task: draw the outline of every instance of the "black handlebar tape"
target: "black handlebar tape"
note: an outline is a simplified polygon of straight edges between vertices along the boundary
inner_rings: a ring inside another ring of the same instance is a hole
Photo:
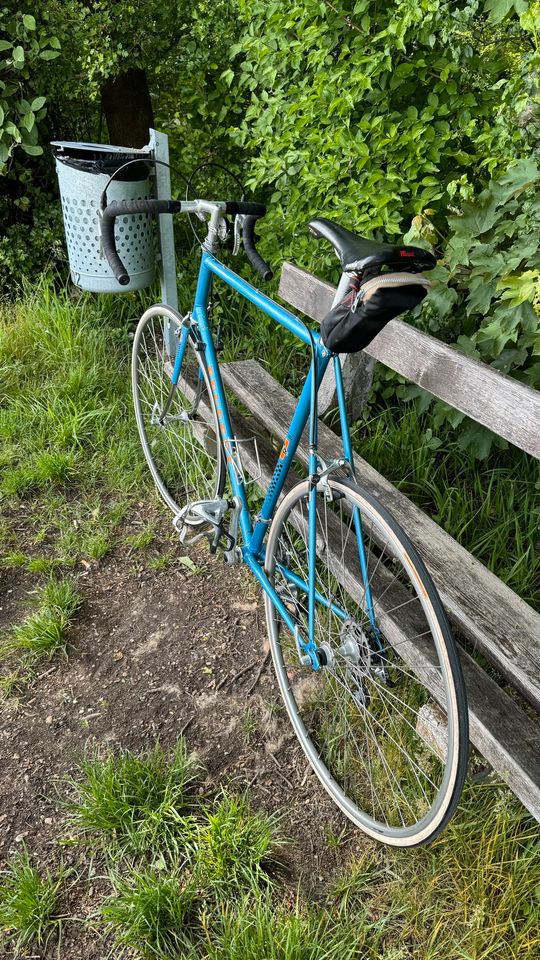
[[[238,214],[243,215],[248,215],[256,217],[261,217],[265,215],[266,211],[266,206],[260,203],[248,201],[227,201],[225,205],[225,211],[227,214],[234,215]]]
[[[268,281],[273,278],[273,272],[270,267],[264,260],[257,251],[255,245],[254,230],[257,216],[246,216],[243,225],[243,234],[244,248],[247,256],[252,265],[262,278],[263,280]]]
[[[101,217],[101,238],[103,250],[112,271],[119,284],[124,286],[129,283],[130,277],[117,252],[114,231],[114,222],[117,217],[136,214],[147,214],[176,213],[181,211],[181,202],[170,200],[135,199],[133,200],[113,201],[104,208]]]

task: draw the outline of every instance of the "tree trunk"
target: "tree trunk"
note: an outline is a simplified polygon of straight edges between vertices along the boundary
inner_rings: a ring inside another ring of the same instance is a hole
[[[110,144],[139,148],[147,145],[149,138],[149,128],[154,126],[153,110],[145,71],[140,68],[130,68],[124,73],[108,79],[101,88],[101,101],[107,124]]]

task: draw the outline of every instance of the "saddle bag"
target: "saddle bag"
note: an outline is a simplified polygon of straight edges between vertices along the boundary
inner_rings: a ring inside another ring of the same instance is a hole
[[[365,348],[391,319],[415,307],[424,299],[431,284],[427,278],[420,274],[401,272],[392,273],[388,272],[364,281],[357,275],[352,276],[349,288],[343,300],[333,307],[321,322],[321,335],[324,345],[334,353],[355,353]]]

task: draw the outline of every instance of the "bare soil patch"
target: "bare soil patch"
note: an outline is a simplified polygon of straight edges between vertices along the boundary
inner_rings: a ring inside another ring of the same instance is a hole
[[[352,830],[310,772],[282,706],[267,644],[264,611],[259,589],[246,569],[226,566],[220,557],[211,557],[206,549],[178,547],[178,557],[190,554],[198,573],[178,562],[160,571],[149,569],[145,558],[121,547],[83,571],[77,581],[84,600],[71,633],[69,657],[47,663],[18,701],[3,704],[0,725],[0,776],[1,802],[0,865],[23,843],[43,862],[72,861],[81,864],[81,848],[60,846],[57,839],[66,836],[65,816],[57,797],[66,793],[61,780],[72,773],[85,750],[99,744],[143,751],[159,740],[163,748],[173,744],[182,732],[207,771],[200,791],[212,796],[222,785],[249,791],[253,806],[284,813],[283,830],[292,840],[285,854],[290,887],[298,883],[320,898],[347,857],[367,841]],[[27,609],[29,592],[39,580],[24,572],[0,570],[0,630],[21,621]],[[104,955],[103,946],[83,924],[68,924],[60,956],[93,960]],[[109,892],[105,881],[97,879],[74,887],[66,911],[84,918],[92,914],[102,892]],[[328,840],[345,830],[348,838],[336,848]]]

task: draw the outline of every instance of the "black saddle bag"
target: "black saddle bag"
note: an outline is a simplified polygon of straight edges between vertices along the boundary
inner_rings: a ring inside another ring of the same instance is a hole
[[[399,272],[397,273],[384,273],[363,282],[357,274],[352,276],[350,286],[343,300],[331,309],[321,323],[321,335],[324,345],[334,353],[355,353],[365,348],[391,319],[417,306],[425,298],[431,282],[421,274]]]

